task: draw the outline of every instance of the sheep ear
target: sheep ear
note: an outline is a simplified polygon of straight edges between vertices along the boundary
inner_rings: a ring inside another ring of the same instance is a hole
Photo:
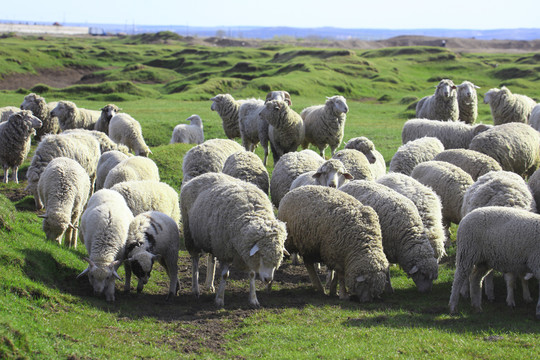
[[[84,275],[89,272],[90,268],[90,264],[86,269],[81,272],[76,278],[78,279]]]
[[[474,88],[478,89],[482,88],[481,87],[474,85]]]
[[[38,217],[41,218],[46,219],[48,217],[47,214],[39,214]]]
[[[357,277],[356,280],[358,282],[364,282],[366,279],[367,278],[363,275],[361,275]]]
[[[250,256],[252,256],[256,254],[259,250],[259,248],[258,244],[255,244],[250,251]]]
[[[415,264],[415,266],[412,266],[414,267],[410,270],[409,275],[416,274],[414,273],[418,272],[418,268]]]
[[[345,178],[349,180],[353,180],[354,178],[354,176],[349,173],[345,173],[343,174]]]
[[[289,106],[292,106],[292,101],[289,93],[285,91],[284,90],[285,98],[285,102],[287,102]]]
[[[286,256],[290,256],[290,254],[284,247],[283,252],[283,254]]]
[[[312,177],[316,179],[317,179],[323,174],[319,172],[317,172],[313,174]]]
[[[113,269],[112,272],[113,276],[117,279],[121,281],[123,281],[123,279],[117,274],[116,270]]]

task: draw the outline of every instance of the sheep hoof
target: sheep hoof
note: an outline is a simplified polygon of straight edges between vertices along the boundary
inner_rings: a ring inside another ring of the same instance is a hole
[[[224,300],[222,299],[216,299],[215,302],[215,306],[220,309],[223,308],[224,308]]]
[[[249,304],[251,308],[257,309],[260,308],[260,305],[258,301],[253,301],[255,302],[250,302],[250,304]]]
[[[168,293],[168,295],[166,297],[165,301],[170,302],[172,302],[174,297],[175,297],[175,293]]]

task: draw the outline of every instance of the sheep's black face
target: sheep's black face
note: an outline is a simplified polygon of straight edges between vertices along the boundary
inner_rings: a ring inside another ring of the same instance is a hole
[[[149,269],[142,265],[138,260],[135,260],[131,262],[131,268],[134,274],[140,279],[149,278],[150,276],[151,270],[151,266]]]

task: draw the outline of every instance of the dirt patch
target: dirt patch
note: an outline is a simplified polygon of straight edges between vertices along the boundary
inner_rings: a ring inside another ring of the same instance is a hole
[[[20,88],[29,89],[38,84],[44,84],[51,87],[62,88],[80,83],[81,79],[86,75],[89,75],[97,69],[85,68],[63,68],[61,69],[47,69],[39,70],[37,74],[13,74],[5,76],[0,79],[0,90],[16,90]]]

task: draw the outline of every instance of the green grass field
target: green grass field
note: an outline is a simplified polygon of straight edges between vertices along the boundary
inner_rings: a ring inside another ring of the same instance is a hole
[[[474,313],[467,300],[461,299],[457,316],[449,316],[447,307],[454,271],[454,246],[449,249],[431,293],[418,294],[413,283],[396,265],[391,270],[394,293],[368,304],[343,301],[314,293],[304,268],[286,261],[277,272],[273,292],[257,291],[262,309],[249,309],[247,275],[232,272],[225,298],[225,309],[215,310],[212,294],[204,293],[198,300],[190,295],[191,267],[186,251],[179,253],[181,294],[170,303],[165,302],[168,280],[162,268],[156,267],[142,294],[122,294],[122,284],[117,281],[117,301],[111,304],[93,296],[87,278],[75,279],[86,266],[84,245],[72,250],[47,241],[33,206],[33,199],[24,192],[25,181],[20,184],[0,184],[0,359],[145,359],[210,358],[359,359],[385,358],[465,359],[536,358],[540,352],[540,322],[534,319],[536,304],[524,304],[518,289],[515,310],[505,306],[505,285],[500,275],[496,276],[496,302],[483,304],[484,313]],[[269,90],[286,90],[291,93],[294,109],[299,112],[305,107],[324,103],[326,96],[344,95],[349,105],[344,141],[361,135],[371,138],[388,163],[401,142],[400,134],[403,123],[414,116],[414,102],[432,92],[440,79],[449,78],[458,84],[467,79],[479,86],[479,122],[491,123],[489,107],[481,102],[483,94],[491,88],[506,85],[513,91],[540,100],[540,54],[457,53],[445,48],[405,47],[370,50],[348,49],[296,48],[287,45],[256,48],[228,48],[188,46],[183,38],[168,32],[121,38],[48,38],[7,36],[0,39],[0,78],[16,81],[17,77],[75,68],[86,72],[85,82],[59,89],[42,83],[26,89],[0,90],[0,106],[19,106],[26,94],[35,91],[50,101],[69,100],[84,108],[97,109],[113,102],[140,122],[163,181],[180,191],[183,156],[193,145],[168,145],[173,127],[194,113],[202,116],[206,139],[225,137],[219,116],[210,109],[212,95],[229,92],[236,98],[263,98]],[[19,171],[19,178],[24,180],[29,159]],[[531,281],[531,292],[538,295],[538,285]],[[268,169],[271,173],[274,165],[270,157]],[[456,227],[451,227],[454,241]]]

